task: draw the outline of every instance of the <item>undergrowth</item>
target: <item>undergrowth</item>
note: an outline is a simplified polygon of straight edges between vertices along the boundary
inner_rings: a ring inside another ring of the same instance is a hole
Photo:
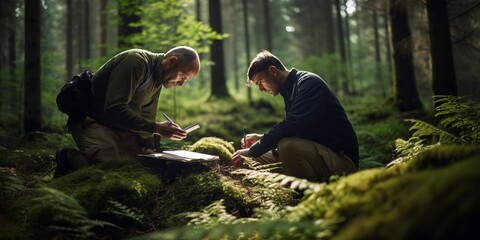
[[[207,135],[181,147],[221,155],[224,163],[216,166],[162,164],[158,162],[145,161],[103,164],[86,168],[52,181],[53,157],[52,151],[0,150],[9,154],[2,160],[0,180],[0,232],[7,238],[34,239],[38,237],[65,239],[116,239],[123,238],[146,239],[404,239],[419,238],[456,239],[478,236],[474,222],[480,213],[480,194],[475,190],[480,177],[479,118],[478,109],[468,98],[444,96],[436,98],[437,106],[435,120],[431,122],[409,118],[404,122],[395,110],[385,109],[381,112],[355,110],[351,117],[360,141],[362,170],[353,174],[332,178],[329,183],[315,183],[281,174],[281,164],[259,165],[247,160],[246,168],[234,170],[227,164],[236,147],[234,141],[217,135]],[[242,130],[247,121],[242,121],[227,125]],[[217,109],[225,114],[239,109],[221,107]],[[193,111],[209,111],[205,106]],[[202,125],[200,118],[191,120]],[[406,132],[410,123],[412,134]]]

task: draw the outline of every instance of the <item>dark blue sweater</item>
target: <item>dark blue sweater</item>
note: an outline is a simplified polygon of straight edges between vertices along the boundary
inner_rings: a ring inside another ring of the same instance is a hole
[[[317,142],[328,147],[336,152],[343,152],[350,157],[357,167],[359,162],[358,143],[355,132],[340,102],[324,81],[317,75],[309,72],[292,69],[280,91],[285,103],[285,110],[286,114],[284,120],[277,124],[256,143],[250,149],[250,154],[254,157],[258,157],[270,150],[275,149],[280,140],[286,137],[297,137]]]

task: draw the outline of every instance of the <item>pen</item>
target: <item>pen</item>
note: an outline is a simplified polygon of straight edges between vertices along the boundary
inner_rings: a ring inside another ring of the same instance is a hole
[[[244,128],[243,131],[243,138],[245,142],[246,139],[246,128]]]
[[[171,123],[173,123],[173,121],[168,117],[169,116],[164,113],[162,113],[167,120]]]

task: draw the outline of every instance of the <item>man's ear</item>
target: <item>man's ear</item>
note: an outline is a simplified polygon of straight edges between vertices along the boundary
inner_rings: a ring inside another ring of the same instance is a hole
[[[270,73],[271,73],[274,77],[277,71],[277,68],[276,67],[272,65],[272,67],[271,65],[268,69]]]
[[[168,62],[170,65],[172,67],[176,65],[178,61],[178,57],[176,56],[171,56],[170,58],[169,56]]]

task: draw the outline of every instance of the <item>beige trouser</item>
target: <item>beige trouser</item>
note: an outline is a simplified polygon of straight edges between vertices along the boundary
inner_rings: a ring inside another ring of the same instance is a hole
[[[113,129],[99,123],[88,117],[80,126],[75,126],[72,130],[72,135],[81,152],[83,152],[90,163],[94,163],[119,160],[126,160],[135,158],[135,154],[141,152],[141,139],[138,135],[138,133],[127,131]]]
[[[351,159],[343,153],[337,153],[325,146],[315,142],[300,138],[291,137],[282,139],[277,146],[279,156],[274,156],[271,151],[253,160],[266,164],[277,162],[282,162],[284,173],[293,176],[300,178],[304,178],[310,181],[326,182],[333,175],[337,175],[355,172],[357,168]]]

